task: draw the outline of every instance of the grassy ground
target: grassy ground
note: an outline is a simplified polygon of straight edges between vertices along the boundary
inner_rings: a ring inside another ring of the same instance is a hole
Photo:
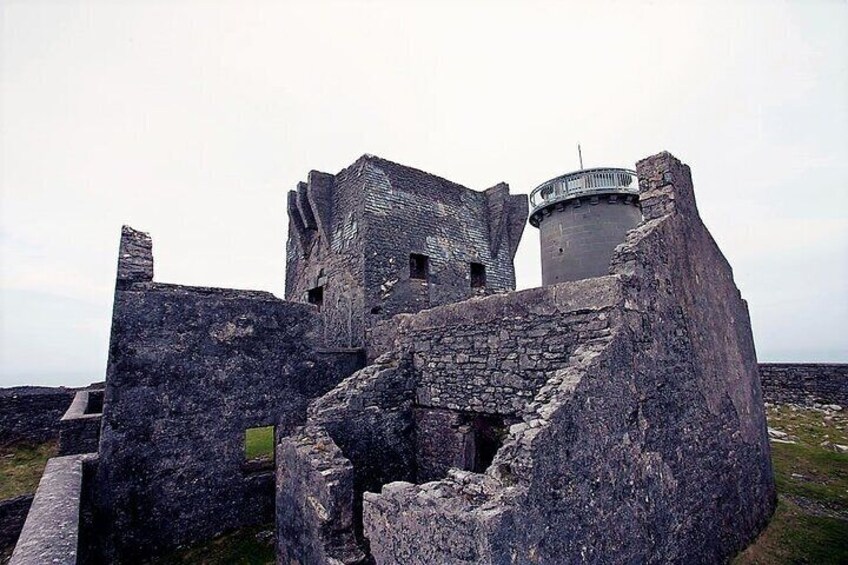
[[[245,455],[247,460],[273,460],[274,440],[274,426],[266,426],[268,427],[253,428],[246,430],[245,437]]]
[[[35,492],[48,459],[55,456],[58,450],[57,442],[48,442],[39,445],[19,444],[0,447],[0,500],[11,498],[24,494],[30,494]]]
[[[770,525],[751,546],[736,559],[735,565],[774,564],[848,564],[848,454],[837,452],[835,445],[848,445],[848,415],[846,411],[834,412],[810,409],[799,409],[787,406],[775,406],[768,409],[769,427],[788,435],[781,440],[793,443],[772,442],[772,455],[779,498],[778,506]]]

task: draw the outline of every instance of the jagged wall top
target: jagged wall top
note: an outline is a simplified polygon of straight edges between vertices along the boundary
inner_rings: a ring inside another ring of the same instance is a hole
[[[152,239],[148,233],[136,230],[129,226],[123,225],[122,229],[117,272],[117,280],[119,284],[131,284],[137,282],[152,282],[154,275],[154,267],[152,249]]]

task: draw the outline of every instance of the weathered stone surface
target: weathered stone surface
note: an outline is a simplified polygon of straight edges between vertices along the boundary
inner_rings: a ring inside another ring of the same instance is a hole
[[[37,490],[23,529],[11,559],[10,565],[30,565],[55,563],[65,565],[77,564],[80,520],[80,505],[84,462],[95,457],[91,454],[53,458],[49,460]]]
[[[365,496],[363,523],[373,556],[378,563],[471,563],[664,562],[711,563],[723,561],[747,544],[766,523],[774,507],[775,498],[761,394],[747,310],[733,282],[730,268],[698,217],[688,168],[666,152],[638,163],[645,223],[631,232],[613,259],[612,273],[621,286],[609,315],[608,337],[577,343],[568,363],[551,374],[522,413],[523,423],[514,425],[486,474],[454,473],[436,484],[385,486],[382,493]],[[416,364],[430,364],[426,354]]]
[[[278,563],[285,565],[292,563],[364,563],[366,556],[357,544],[354,531],[354,471],[350,462],[323,429],[315,427],[300,428],[294,436],[283,439],[277,448],[277,539]]]
[[[115,560],[137,559],[188,542],[209,538],[229,529],[270,520],[274,513],[273,472],[256,472],[245,464],[244,441],[247,428],[274,425],[281,436],[304,421],[309,400],[331,389],[351,371],[350,352],[323,352],[321,320],[313,306],[282,301],[265,292],[179,286],[145,281],[118,283],[115,299],[105,395],[96,496],[99,524],[111,537],[114,553],[104,558]],[[121,257],[132,265],[134,253],[147,254],[145,247],[128,247],[124,236]]]
[[[609,339],[611,310],[622,298],[620,281],[613,276],[561,285],[544,287],[474,299],[431,309],[417,314],[398,316],[371,330],[376,340],[388,349],[402,349],[412,353],[416,375],[416,396],[418,405],[460,411],[517,416],[545,383],[550,373],[566,365],[578,343]]]
[[[328,345],[363,347],[367,328],[400,312],[415,312],[431,306],[463,300],[471,296],[515,289],[513,259],[524,228],[528,207],[525,195],[510,195],[508,186],[502,183],[481,193],[416,169],[367,155],[334,176],[312,170],[307,181],[289,194],[289,238],[287,246],[286,299],[306,303],[308,290],[323,286],[323,311]],[[410,277],[410,256],[413,252],[429,257],[429,275],[426,281]],[[470,272],[471,262],[485,266],[485,287],[471,287]]]
[[[278,451],[277,498],[278,559],[296,559],[303,563],[360,563],[367,555],[367,544],[362,535],[362,496],[365,491],[378,489],[380,485],[393,481],[415,479],[415,439],[411,411],[414,395],[411,367],[408,355],[397,358],[386,356],[346,379],[330,392],[311,404],[308,417],[309,425],[282,442]],[[333,496],[337,503],[351,504],[352,521],[336,517],[316,521],[316,513],[304,501],[316,487],[313,478],[330,467],[349,470],[351,479],[333,483]],[[311,442],[321,446],[316,450],[308,447]],[[306,528],[299,528],[298,524],[308,524]],[[292,538],[292,531],[300,532]]]

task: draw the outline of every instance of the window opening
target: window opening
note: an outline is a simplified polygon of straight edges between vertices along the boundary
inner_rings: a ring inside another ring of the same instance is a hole
[[[309,290],[307,294],[307,299],[308,303],[312,304],[317,306],[320,310],[323,304],[323,286],[319,286]]]
[[[262,471],[274,468],[274,456],[275,430],[274,426],[265,426],[246,429],[244,435],[244,458],[245,470],[250,471]]]
[[[472,288],[482,288],[486,286],[486,274],[485,265],[478,263],[472,263],[470,265],[470,283]]]
[[[426,255],[418,254],[410,254],[410,278],[413,279],[428,280],[429,270],[429,259]]]

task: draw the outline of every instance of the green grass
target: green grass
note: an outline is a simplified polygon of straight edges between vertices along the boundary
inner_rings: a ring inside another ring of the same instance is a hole
[[[58,450],[57,442],[53,441],[35,445],[22,443],[0,447],[0,500],[15,497],[20,495],[34,493],[37,487],[48,459],[55,456]]]
[[[771,442],[772,457],[779,500],[775,514],[767,528],[750,547],[736,558],[735,565],[784,564],[848,564],[848,454],[837,453],[830,444],[848,445],[848,413],[828,414],[810,409],[795,409],[775,406],[768,410],[769,426],[788,433],[794,444]]]
[[[274,455],[274,426],[263,427],[247,429],[245,433],[245,456],[247,460],[268,460],[273,461]]]
[[[185,564],[214,565],[272,565],[275,561],[275,553],[273,539],[273,523],[260,526],[243,528],[219,537],[214,540],[179,550],[165,556],[149,561],[149,565],[181,565]]]
[[[844,519],[814,515],[805,511],[796,504],[785,499],[780,499],[774,515],[768,527],[749,548],[736,558],[734,565],[762,565],[795,564],[836,565],[848,563],[848,523]]]

